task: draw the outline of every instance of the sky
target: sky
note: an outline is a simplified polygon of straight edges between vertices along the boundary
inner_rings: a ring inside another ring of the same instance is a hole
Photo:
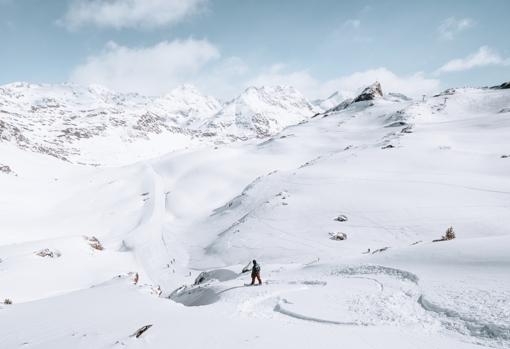
[[[434,1],[413,1],[381,0],[377,1],[299,0],[0,0],[0,85],[14,82],[99,84],[118,92],[137,92],[149,95],[161,95],[182,84],[192,84],[205,93],[223,99],[233,98],[249,85],[293,85],[310,99],[324,98],[336,91],[348,98],[372,82],[379,79],[385,92],[399,92],[414,96],[434,93],[449,87],[494,85],[510,80],[510,0]]]

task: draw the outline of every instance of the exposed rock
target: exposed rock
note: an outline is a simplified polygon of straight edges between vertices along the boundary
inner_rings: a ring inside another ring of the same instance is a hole
[[[91,247],[95,249],[100,251],[104,249],[102,245],[98,239],[94,236],[90,237],[85,236],[84,238],[87,240],[90,246]]]
[[[391,247],[384,247],[373,251],[372,254],[379,253],[383,252],[389,249]]]
[[[412,129],[412,125],[409,125],[405,127],[401,130],[401,133],[413,133]]]
[[[57,258],[61,256],[61,253],[57,250],[51,250],[47,248],[41,250],[33,253],[41,257],[44,257]]]
[[[7,174],[12,174],[16,175],[13,170],[9,167],[11,166],[0,164],[0,172]]]
[[[348,217],[347,216],[342,214],[342,215],[337,216],[334,220],[339,222],[343,222],[348,221]]]
[[[398,121],[394,122],[390,124],[385,126],[385,127],[389,128],[387,127],[397,127],[406,126],[407,124],[406,122],[402,121]]]
[[[154,325],[150,324],[142,327],[135,331],[130,337],[134,337],[138,338],[147,331],[147,330],[153,326]]]
[[[340,240],[338,241],[346,240],[347,238],[347,234],[345,233],[339,232],[335,232],[337,233],[329,233],[331,241],[332,240]]]
[[[489,88],[493,89],[510,89],[510,81],[506,82],[505,82],[499,85],[493,86]]]
[[[365,88],[360,95],[359,95],[354,99],[353,103],[364,101],[374,100],[375,99],[383,96],[382,88],[381,87],[380,83],[376,81],[371,85]]]

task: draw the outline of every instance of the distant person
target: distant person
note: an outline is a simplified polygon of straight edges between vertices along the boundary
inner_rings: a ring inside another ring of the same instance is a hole
[[[253,260],[253,266],[251,271],[251,275],[252,279],[251,285],[254,285],[255,283],[255,279],[259,280],[258,281],[258,284],[261,285],[262,283],[260,276],[260,265],[255,261],[257,260]]]

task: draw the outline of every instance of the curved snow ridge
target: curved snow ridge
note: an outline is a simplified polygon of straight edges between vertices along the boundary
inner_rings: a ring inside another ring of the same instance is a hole
[[[419,280],[418,276],[410,272],[400,269],[382,266],[380,265],[361,265],[357,266],[349,266],[337,269],[332,271],[332,275],[360,275],[381,274],[386,275],[400,279],[405,281],[409,281],[417,285]]]
[[[432,312],[450,319],[459,321],[466,328],[470,335],[477,338],[486,339],[508,341],[510,340],[510,327],[505,326],[492,323],[485,323],[476,319],[465,316],[454,310],[446,308],[428,301],[423,295],[419,295],[418,302],[425,310]],[[459,331],[457,327],[447,323],[447,328],[452,328]],[[447,320],[442,322],[448,322]]]
[[[352,279],[356,279],[369,280],[374,282],[378,285],[381,292],[385,291],[384,290],[384,284],[378,280],[374,278],[359,276],[349,276],[348,278]]]
[[[370,326],[374,324],[362,322],[348,321],[340,321],[324,319],[309,316],[290,311],[286,309],[281,305],[282,301],[278,301],[273,310],[276,312],[301,320],[316,322],[322,324],[344,325],[345,326]],[[289,303],[285,299],[283,302]]]

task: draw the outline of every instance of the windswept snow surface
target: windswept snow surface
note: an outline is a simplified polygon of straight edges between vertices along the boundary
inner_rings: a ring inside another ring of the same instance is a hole
[[[166,155],[123,166],[96,167],[71,164],[51,156],[21,149],[15,142],[0,142],[0,163],[13,171],[0,173],[0,300],[9,299],[14,303],[0,305],[0,348],[240,348],[284,347],[303,348],[510,348],[510,159],[501,155],[510,154],[510,114],[501,111],[510,108],[510,90],[461,89],[420,102],[391,97],[353,103],[340,111],[310,117],[293,113],[291,125],[264,139],[251,121],[246,123],[229,113],[223,129],[246,127],[247,141],[178,149]],[[247,287],[251,277],[240,270],[254,257],[262,265],[263,286]],[[431,242],[441,237],[449,226],[453,225],[457,238],[451,241]],[[254,91],[234,103],[244,110]],[[329,233],[347,233],[347,240],[331,240]],[[137,339],[133,334],[144,325],[153,325]],[[103,249],[94,248],[90,238],[96,237]],[[44,257],[36,253],[46,249],[53,255]]]

